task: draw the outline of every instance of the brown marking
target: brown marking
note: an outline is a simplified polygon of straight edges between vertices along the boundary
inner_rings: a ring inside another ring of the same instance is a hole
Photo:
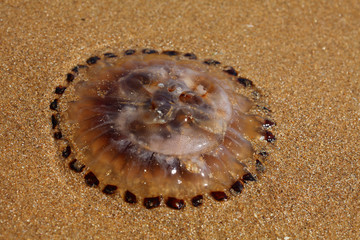
[[[88,186],[93,187],[94,187],[98,186],[100,182],[99,181],[95,175],[94,173],[90,172],[89,172],[85,175],[84,179],[85,177],[85,182]]]
[[[220,191],[213,191],[215,192],[211,192],[211,195],[215,200],[220,201],[225,201],[229,198],[228,197],[224,192]]]
[[[203,204],[203,197],[202,195],[198,195],[194,197],[191,199],[191,201],[193,206],[197,207]]]
[[[145,198],[144,201],[144,206],[148,209],[152,209],[160,206],[160,197],[155,197],[151,198]]]
[[[166,205],[171,208],[177,210],[179,210],[185,207],[185,203],[184,200],[180,199],[172,198],[174,197],[169,197],[166,202]]]

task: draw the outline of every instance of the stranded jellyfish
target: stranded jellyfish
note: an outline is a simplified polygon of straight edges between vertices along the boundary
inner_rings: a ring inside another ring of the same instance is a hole
[[[101,188],[105,194],[117,194],[129,203],[141,202],[146,208],[153,208],[163,204],[174,209],[182,209],[187,202],[197,207],[202,204],[204,193],[219,201],[228,200],[229,193],[233,195],[240,193],[243,189],[244,183],[256,180],[256,175],[250,172],[249,164],[259,171],[263,170],[264,151],[255,150],[253,142],[271,142],[276,139],[267,129],[274,124],[266,117],[254,113],[269,110],[249,100],[259,94],[250,80],[240,77],[235,69],[229,66],[223,67],[220,62],[210,59],[201,61],[192,53],[183,54],[176,51],[159,51],[148,49],[138,50],[129,50],[119,53],[107,53],[89,58],[84,65],[77,65],[66,77],[66,84],[56,87],[55,93],[58,97],[50,103],[50,107],[53,111],[51,118],[55,139],[59,141],[62,155],[68,162],[70,168],[77,172],[85,170],[84,177],[87,185]],[[240,93],[246,90],[250,93],[247,97]]]

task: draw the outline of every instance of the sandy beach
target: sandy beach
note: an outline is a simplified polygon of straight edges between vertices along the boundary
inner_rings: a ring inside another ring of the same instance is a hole
[[[360,2],[355,0],[341,1],[260,1],[256,3],[249,1],[74,1],[0,1],[0,8],[0,110],[0,239],[358,239],[360,235],[360,149],[359,145],[360,127]],[[236,68],[242,76],[251,79],[262,92],[271,109],[276,126],[273,131],[277,139],[270,147],[265,172],[256,183],[247,184],[243,192],[223,203],[206,198],[206,204],[198,208],[188,206],[179,212],[165,207],[148,210],[140,205],[130,205],[87,186],[81,176],[67,168],[52,134],[49,105],[55,96],[54,88],[63,83],[68,72],[100,49],[148,48],[196,53],[199,58],[213,58]]]

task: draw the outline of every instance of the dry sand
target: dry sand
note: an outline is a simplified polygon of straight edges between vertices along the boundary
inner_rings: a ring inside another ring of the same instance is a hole
[[[360,177],[360,104],[360,4],[359,0],[337,1],[257,1],[257,4],[241,1],[86,1],[43,1],[0,1],[0,65],[1,73],[0,92],[0,157],[0,239],[7,239],[322,239],[358,239],[360,235],[360,199],[359,195]],[[267,170],[259,182],[248,185],[242,194],[223,204],[209,199],[201,208],[188,207],[181,212],[162,207],[150,211],[140,206],[133,206],[106,196],[97,190],[87,187],[80,176],[65,168],[51,134],[49,102],[54,98],[53,88],[63,82],[65,74],[76,64],[83,61],[97,50],[111,45],[123,49],[137,47],[191,51],[202,57],[211,57],[240,69],[242,75],[251,79],[265,94],[273,111],[273,118],[277,124],[274,132],[277,138],[266,166]]]

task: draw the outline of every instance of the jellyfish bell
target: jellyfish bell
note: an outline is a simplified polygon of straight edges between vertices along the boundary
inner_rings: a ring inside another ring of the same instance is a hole
[[[134,203],[140,201],[148,208],[158,207],[163,197],[167,206],[176,209],[184,208],[186,201],[197,207],[202,204],[203,194],[209,193],[215,200],[227,200],[226,191],[241,192],[244,182],[255,179],[244,164],[245,160],[254,158],[254,151],[250,139],[265,137],[264,123],[268,120],[249,113],[254,104],[236,90],[243,86],[239,83],[236,71],[232,68],[219,69],[210,65],[220,65],[218,61],[212,60],[198,61],[196,55],[188,53],[184,54],[174,51],[166,51],[160,52],[147,49],[140,51],[128,50],[123,53],[105,53],[102,58],[97,56],[89,58],[86,65],[77,66],[67,76],[69,90],[63,92],[60,100],[56,98],[56,105],[61,102],[61,108],[54,108],[54,101],[50,106],[51,110],[62,112],[62,118],[66,124],[53,126],[56,132],[62,132],[66,137],[69,149],[73,148],[79,162],[85,164],[89,171],[85,176],[88,185],[101,185],[104,193],[111,194],[119,192],[127,202]]]

